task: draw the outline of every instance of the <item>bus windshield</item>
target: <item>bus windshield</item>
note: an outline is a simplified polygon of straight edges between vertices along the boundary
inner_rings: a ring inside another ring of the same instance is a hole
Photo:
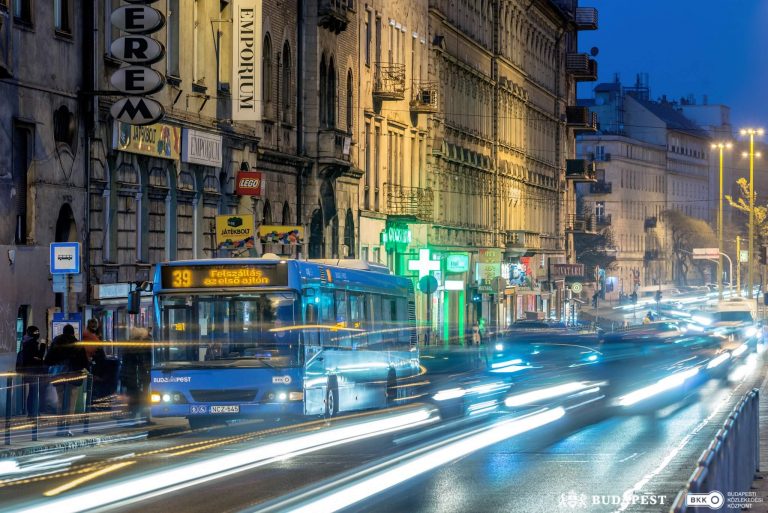
[[[155,364],[160,367],[180,366],[245,367],[285,367],[298,365],[298,341],[295,332],[289,329],[295,322],[299,302],[294,292],[283,292],[192,295],[162,295],[158,297],[160,313],[161,345],[155,349]]]

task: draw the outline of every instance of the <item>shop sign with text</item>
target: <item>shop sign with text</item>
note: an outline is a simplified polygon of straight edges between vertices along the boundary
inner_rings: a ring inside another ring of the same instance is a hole
[[[263,225],[258,228],[258,235],[262,243],[267,244],[300,245],[304,243],[304,231],[303,227],[299,226],[269,225]]]
[[[409,245],[412,241],[412,233],[410,229],[407,225],[399,224],[390,224],[380,233],[381,244],[384,245],[387,251],[394,251],[403,250],[405,246]]]
[[[264,190],[263,189],[263,173],[259,172],[241,171],[237,173],[236,194],[240,196],[255,196],[259,197],[263,195]]]
[[[145,126],[138,126],[125,123],[115,120],[113,132],[113,149],[121,151],[172,160],[180,159],[181,131],[180,127],[162,123],[157,123]]]
[[[255,223],[253,215],[216,215],[216,238],[218,247],[227,249],[244,248],[254,248]]]
[[[232,96],[232,119],[236,121],[257,121],[261,119],[262,100],[261,95],[261,81],[262,51],[261,45],[262,29],[262,2],[255,0],[233,0],[233,61],[232,72],[233,87],[231,92]]]
[[[214,134],[186,128],[183,130],[182,153],[182,161],[194,164],[220,168],[223,162],[222,155],[222,137]]]

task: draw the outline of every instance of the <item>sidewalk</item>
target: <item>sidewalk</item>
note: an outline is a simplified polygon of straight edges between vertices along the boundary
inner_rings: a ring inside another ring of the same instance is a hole
[[[0,445],[0,460],[50,452],[59,452],[94,446],[162,436],[182,432],[188,429],[187,420],[182,418],[155,419],[148,425],[133,420],[115,419],[100,420],[92,419],[87,433],[83,433],[83,423],[79,422],[70,424],[69,429],[73,436],[67,437],[56,436],[56,422],[50,418],[42,417],[37,441],[32,440],[31,423],[19,424],[16,418],[11,428],[10,445]],[[6,431],[4,422],[0,421],[0,444],[6,444]]]

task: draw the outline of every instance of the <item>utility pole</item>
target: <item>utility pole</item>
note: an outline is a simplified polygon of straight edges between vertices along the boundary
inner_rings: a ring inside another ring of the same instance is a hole
[[[740,240],[740,236],[736,236],[736,246],[737,262],[736,285],[738,296],[741,297],[740,271],[741,265],[741,255]]]

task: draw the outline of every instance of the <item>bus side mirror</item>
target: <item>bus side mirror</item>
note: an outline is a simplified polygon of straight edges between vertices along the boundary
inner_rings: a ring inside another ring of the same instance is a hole
[[[317,324],[317,306],[313,304],[307,304],[306,311],[306,324]]]
[[[127,309],[128,314],[140,314],[140,290],[129,291]]]

